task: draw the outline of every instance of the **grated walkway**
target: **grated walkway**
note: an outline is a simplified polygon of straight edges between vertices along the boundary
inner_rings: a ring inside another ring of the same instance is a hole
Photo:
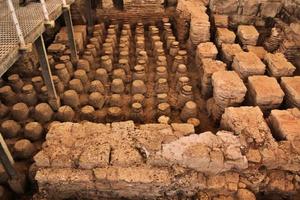
[[[0,77],[7,71],[20,56],[19,51],[19,40],[11,16],[8,11],[5,0],[1,0],[0,3],[0,41]],[[31,3],[24,7],[15,6],[17,16],[25,39],[26,43],[32,43],[45,31],[44,22],[44,17],[41,4],[39,3]],[[58,18],[62,13],[62,0],[46,0],[47,8],[49,15],[50,20],[54,20]],[[74,2],[74,0],[68,0],[67,3],[70,4]]]

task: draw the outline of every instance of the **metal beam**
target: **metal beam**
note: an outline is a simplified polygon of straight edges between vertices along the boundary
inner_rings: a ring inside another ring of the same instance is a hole
[[[5,170],[10,178],[13,178],[17,176],[17,172],[13,166],[14,162],[14,161],[3,138],[1,132],[0,135],[0,159],[3,166]]]
[[[46,86],[47,86],[48,98],[49,103],[54,110],[58,110],[58,109],[60,106],[60,100],[58,96],[52,79],[52,75],[49,63],[48,61],[46,49],[44,43],[43,36],[41,35],[35,42],[36,48],[38,53],[40,64],[40,66],[42,70],[42,75],[44,79]]]
[[[93,13],[92,6],[92,0],[87,0],[87,4],[86,13],[88,25],[88,34],[91,35],[92,35],[94,22],[93,18],[93,14],[92,11]]]
[[[68,36],[69,45],[71,52],[71,61],[73,65],[76,65],[78,60],[77,50],[74,36],[74,32],[73,27],[71,15],[69,6],[64,6],[63,9],[64,20],[67,28],[67,32]]]

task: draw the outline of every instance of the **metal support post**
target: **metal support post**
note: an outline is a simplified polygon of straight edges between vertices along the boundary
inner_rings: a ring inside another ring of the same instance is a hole
[[[45,25],[48,27],[53,28],[55,26],[55,22],[54,20],[50,20],[49,15],[45,1],[46,0],[40,0],[42,7],[43,12],[45,20]]]
[[[60,106],[60,99],[57,94],[56,91],[52,78],[52,75],[49,63],[48,61],[46,49],[44,43],[43,36],[41,35],[36,41],[35,43],[39,58],[40,64],[40,66],[42,70],[42,75],[44,79],[46,86],[47,86],[48,98],[49,103],[54,110],[58,110],[58,109]]]
[[[10,13],[14,24],[16,29],[17,34],[19,39],[20,45],[20,50],[25,51],[31,51],[31,44],[26,45],[24,36],[21,29],[18,18],[17,17],[14,6],[11,0],[6,0],[9,10]]]
[[[68,38],[70,50],[71,50],[71,61],[73,65],[76,65],[78,60],[77,50],[74,35],[73,25],[72,22],[71,15],[70,11],[69,6],[63,6],[63,11],[64,19],[67,29]]]
[[[12,190],[17,193],[21,194],[25,192],[26,179],[25,175],[22,175],[17,172],[13,165],[14,165],[14,161],[8,148],[3,138],[1,132],[0,134],[0,160],[5,170],[9,177],[9,181],[8,182]]]
[[[92,6],[92,0],[87,0],[87,7],[86,12],[88,27],[88,34],[91,35],[92,35],[94,22],[93,18],[93,14],[92,11],[93,13]]]

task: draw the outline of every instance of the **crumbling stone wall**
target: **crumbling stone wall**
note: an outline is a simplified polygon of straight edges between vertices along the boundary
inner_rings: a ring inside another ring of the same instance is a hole
[[[47,199],[58,198],[83,197],[91,199],[107,198],[154,199],[176,199],[179,195],[201,199],[205,197],[217,199],[255,199],[254,193],[259,191],[284,193],[291,194],[300,189],[298,173],[300,169],[299,150],[300,143],[299,134],[291,140],[275,141],[259,107],[245,107],[235,108],[231,107],[226,109],[221,121],[221,127],[225,130],[219,131],[215,134],[208,132],[196,134],[192,125],[188,124],[148,124],[136,126],[131,121],[108,124],[99,124],[84,122],[80,124],[72,123],[56,123],[51,126],[42,149],[34,158],[38,169],[36,176],[40,191]],[[292,112],[297,118],[299,124],[299,110],[295,108]],[[277,125],[282,126],[281,122],[277,120]],[[279,130],[288,130],[287,126]],[[270,119],[270,123],[274,124],[274,120]]]

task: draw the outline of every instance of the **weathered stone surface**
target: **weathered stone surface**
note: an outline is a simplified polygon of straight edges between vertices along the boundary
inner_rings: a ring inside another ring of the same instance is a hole
[[[214,14],[213,17],[214,25],[217,27],[226,28],[228,27],[228,23],[229,19],[228,15],[222,15]]]
[[[218,105],[223,107],[236,106],[243,102],[247,90],[244,84],[235,71],[220,71],[218,72],[217,72],[212,75],[213,95],[215,101]]]
[[[212,82],[211,78],[213,73],[220,71],[225,71],[226,69],[226,64],[222,62],[217,60],[207,59],[202,59],[202,65],[199,69],[201,85],[201,94],[206,98],[211,97],[213,88],[212,86]]]
[[[223,61],[229,66],[231,66],[231,64],[234,58],[238,53],[243,52],[243,51],[239,44],[223,44],[221,50],[221,56]]]
[[[252,76],[248,78],[248,88],[249,102],[253,105],[258,106],[264,111],[277,108],[280,106],[283,100],[284,94],[277,81],[274,77],[260,76]]]
[[[300,108],[300,76],[296,76],[292,77],[282,77],[281,80],[281,86],[285,93],[287,102],[290,106],[296,107]]]
[[[292,141],[293,140],[300,137],[300,133],[299,129],[300,125],[300,113],[299,109],[295,108],[294,109],[282,110],[272,110],[270,115],[268,119],[269,119],[273,132],[275,135],[275,137],[282,140],[285,139]]]
[[[241,144],[240,144],[238,139],[229,132],[221,132],[223,131],[217,133],[217,137],[210,132],[206,132],[199,135],[194,134],[186,137],[183,137],[173,142],[163,145],[161,155],[164,158],[168,160],[168,162],[175,163],[195,170],[201,172],[208,174],[216,174],[229,169],[233,168],[242,169],[247,168],[247,162],[244,156],[241,155],[240,148]]]
[[[232,67],[238,74],[243,80],[247,80],[248,77],[254,75],[263,75],[265,72],[266,67],[264,63],[253,53],[249,52],[241,52],[236,55],[233,60]]]
[[[204,58],[208,58],[215,59],[218,53],[218,51],[215,45],[211,42],[207,42],[205,43],[201,43],[197,46],[196,55],[196,63],[197,61],[199,65],[200,60]]]
[[[259,46],[255,46],[247,45],[247,49],[248,51],[253,53],[262,60],[263,60],[265,56],[267,53],[267,51],[263,48],[265,47]]]
[[[235,132],[220,131],[215,134],[208,132],[195,135],[193,126],[189,124],[146,124],[138,126],[134,125],[132,121],[111,123],[106,125],[84,122],[80,124],[72,123],[57,123],[52,125],[42,149],[34,158],[38,169],[36,177],[40,190],[46,195],[47,199],[86,198],[90,199],[109,198],[120,198],[171,199],[180,192],[183,196],[193,196],[202,191],[211,191],[208,196],[214,199],[231,199],[237,197],[241,199],[250,199],[254,196],[248,189],[254,190],[267,184],[266,191],[294,191],[293,175],[287,175],[298,171],[300,166],[297,157],[300,152],[299,146],[300,140],[286,141],[278,143],[274,141],[258,107],[243,107],[239,108],[226,108],[221,124],[226,124],[226,128]],[[274,172],[263,170],[254,170],[263,165],[279,171]],[[200,196],[207,197],[203,192]],[[268,182],[263,181],[268,178]],[[284,179],[284,184],[280,181]]]
[[[235,41],[236,37],[234,32],[229,30],[230,29],[224,28],[217,28],[216,35],[216,45],[219,47],[221,47],[223,43],[228,44],[233,44]]]
[[[267,70],[269,75],[278,78],[284,76],[292,76],[296,68],[295,67],[292,63],[288,62],[284,55],[280,53],[274,53],[276,54],[267,53],[264,60],[266,62],[268,67]]]
[[[260,146],[273,140],[271,132],[264,119],[263,114],[259,108],[260,107],[240,107],[238,108],[230,107],[225,109],[225,113],[223,114],[221,122],[221,126],[223,129],[233,131],[236,135],[240,135],[240,139],[244,140],[245,144],[250,144],[256,146]]]
[[[239,1],[237,0],[211,0],[209,6],[209,7],[214,13],[223,14],[231,14],[236,12],[238,8]]]
[[[239,25],[238,27],[237,34],[239,38],[243,45],[251,45],[256,46],[259,35],[259,34],[255,27],[251,25]]]

